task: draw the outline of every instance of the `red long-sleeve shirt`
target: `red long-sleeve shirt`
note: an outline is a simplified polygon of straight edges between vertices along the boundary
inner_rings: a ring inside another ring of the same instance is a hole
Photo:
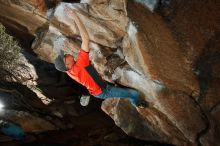
[[[96,70],[94,68],[90,63],[89,58],[89,53],[82,50],[81,49],[78,55],[78,58],[76,62],[71,68],[71,69],[67,71],[67,74],[73,79],[87,88],[91,95],[98,95],[102,93],[103,88],[105,88],[106,84],[101,78],[98,74]]]

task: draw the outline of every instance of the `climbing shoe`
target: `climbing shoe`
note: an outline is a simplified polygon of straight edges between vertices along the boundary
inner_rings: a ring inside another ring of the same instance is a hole
[[[80,98],[80,102],[81,106],[87,106],[89,103],[90,99],[90,95],[82,95]]]
[[[141,101],[137,103],[136,107],[138,108],[142,108],[141,109],[149,107],[149,103],[147,101],[141,100]]]

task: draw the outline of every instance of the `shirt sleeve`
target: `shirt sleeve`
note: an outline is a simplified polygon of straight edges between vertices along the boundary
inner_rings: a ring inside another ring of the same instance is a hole
[[[78,55],[77,62],[76,60],[76,65],[82,66],[85,67],[89,65],[90,64],[89,57],[89,52],[86,52],[81,49]]]

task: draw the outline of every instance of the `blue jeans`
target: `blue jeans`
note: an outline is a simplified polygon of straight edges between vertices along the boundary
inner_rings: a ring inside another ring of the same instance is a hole
[[[106,87],[101,94],[94,96],[101,99],[114,98],[128,98],[133,105],[136,106],[139,101],[139,94],[140,96],[139,92],[133,89],[127,88],[116,87],[112,85],[108,84],[107,85]]]

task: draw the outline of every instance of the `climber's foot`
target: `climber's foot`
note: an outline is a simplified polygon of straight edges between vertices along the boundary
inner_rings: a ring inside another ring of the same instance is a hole
[[[149,107],[149,103],[146,101],[143,100],[139,101],[136,105],[137,108],[143,109]]]

